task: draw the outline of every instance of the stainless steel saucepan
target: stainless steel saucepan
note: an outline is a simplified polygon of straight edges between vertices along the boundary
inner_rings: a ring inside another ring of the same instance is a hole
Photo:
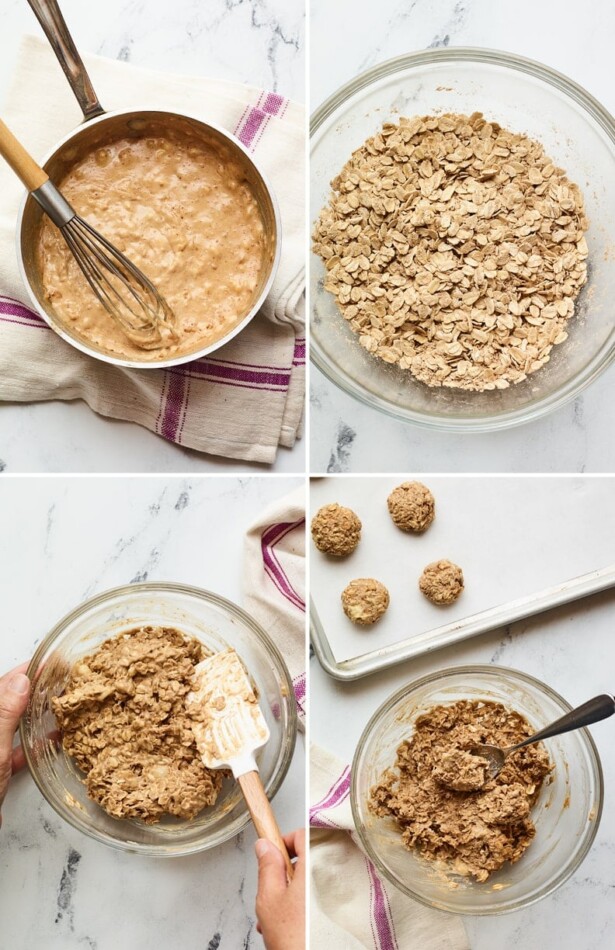
[[[28,0],[48,39],[66,75],[84,116],[84,123],[63,138],[41,163],[52,181],[58,182],[72,166],[77,156],[91,151],[123,136],[138,138],[161,127],[179,134],[192,132],[224,144],[242,167],[259,206],[263,221],[266,239],[265,261],[252,305],[247,313],[238,316],[238,322],[224,337],[206,347],[165,360],[154,360],[152,352],[144,351],[142,359],[121,358],[99,349],[62,323],[45,297],[36,258],[36,238],[41,222],[42,209],[29,195],[25,194],[19,213],[17,228],[17,250],[21,273],[33,306],[58,334],[76,348],[100,360],[125,367],[157,369],[177,365],[205,356],[227,343],[244,329],[260,308],[272,285],[279,261],[281,241],[281,222],[276,198],[265,176],[242,145],[226,131],[190,115],[149,109],[105,112],[98,99],[84,65],[69,32],[56,0]],[[156,277],[154,261],[148,266],[154,281]]]

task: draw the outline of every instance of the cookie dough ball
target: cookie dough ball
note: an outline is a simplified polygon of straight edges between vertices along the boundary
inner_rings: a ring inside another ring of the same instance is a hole
[[[320,508],[312,520],[311,525],[312,538],[316,546],[321,552],[338,557],[346,556],[353,552],[359,543],[362,524],[356,513],[349,508],[333,503]]]
[[[447,560],[440,560],[431,563],[426,566],[419,580],[419,586],[422,593],[433,603],[439,605],[448,605],[457,600],[464,588],[463,573],[458,566]]]
[[[420,482],[405,482],[394,489],[388,497],[387,502],[389,512],[393,521],[397,527],[406,532],[421,533],[427,529],[435,518],[435,500],[430,490]]]
[[[388,608],[390,600],[387,588],[380,582],[371,578],[361,578],[351,581],[342,593],[341,598],[343,609],[346,615],[352,622],[362,625],[371,625],[380,619]]]

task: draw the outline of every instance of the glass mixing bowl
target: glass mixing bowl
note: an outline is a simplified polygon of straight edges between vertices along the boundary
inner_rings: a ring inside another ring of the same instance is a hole
[[[428,427],[452,431],[488,431],[531,421],[575,397],[611,363],[615,355],[615,322],[613,317],[615,233],[615,124],[613,117],[579,85],[545,66],[511,54],[481,49],[452,48],[429,50],[390,60],[361,74],[329,98],[313,115],[311,126],[311,221],[315,222],[330,193],[330,183],[354,151],[386,121],[396,122],[401,115],[482,112],[490,119],[540,141],[550,156],[583,191],[590,226],[587,234],[589,279],[576,302],[576,315],[569,324],[569,339],[552,349],[550,362],[523,382],[502,390],[479,393],[425,386],[407,372],[368,354],[343,319],[331,294],[323,290],[323,263],[313,254],[311,269],[312,328],[311,353],[314,364],[335,384],[359,400],[390,415]]]
[[[362,734],[352,763],[351,800],[354,821],[365,849],[379,871],[404,893],[426,905],[458,914],[491,915],[513,911],[529,905],[553,892],[577,869],[589,851],[599,826],[603,801],[603,777],[597,750],[587,729],[579,730],[548,740],[545,745],[554,766],[551,782],[544,784],[531,814],[537,834],[520,861],[506,865],[481,884],[421,857],[403,846],[398,826],[392,819],[375,817],[367,808],[369,792],[384,770],[394,765],[398,746],[411,735],[414,720],[432,706],[463,700],[487,699],[500,702],[524,715],[536,730],[546,726],[572,707],[548,686],[522,672],[495,666],[467,666],[441,671],[425,677],[394,693],[374,714]]]
[[[256,754],[262,781],[271,799],[279,789],[290,764],[296,740],[297,719],[291,678],[277,647],[251,617],[228,600],[205,590],[172,583],[145,583],[111,589],[79,606],[55,626],[37,649],[27,672],[33,682],[31,701],[20,725],[21,739],[30,773],[47,801],[69,824],[99,841],[122,850],[164,856],[188,855],[214,847],[239,833],[250,821],[247,807],[234,779],[225,780],[218,802],[190,821],[169,817],[152,826],[138,820],[114,819],[87,796],[82,774],[54,739],[55,719],[50,700],[62,692],[72,665],[77,659],[92,652],[107,639],[141,624],[174,626],[188,635],[197,637],[214,652],[233,646],[244,662],[258,690],[261,707],[271,733],[270,741]]]

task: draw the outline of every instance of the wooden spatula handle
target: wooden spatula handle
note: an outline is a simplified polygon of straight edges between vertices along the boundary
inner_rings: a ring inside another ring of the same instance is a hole
[[[0,153],[22,181],[29,191],[34,191],[48,180],[48,176],[45,172],[34,160],[0,118]]]
[[[285,844],[269,801],[265,792],[259,773],[253,770],[237,777],[250,812],[254,825],[259,836],[272,842],[281,852],[285,860],[288,880],[292,879],[294,870]]]

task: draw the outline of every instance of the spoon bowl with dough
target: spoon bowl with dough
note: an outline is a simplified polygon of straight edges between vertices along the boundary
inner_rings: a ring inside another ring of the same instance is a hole
[[[486,768],[475,770],[476,774],[481,774],[477,784],[472,787],[476,791],[486,783],[495,779],[501,771],[508,757],[515,752],[525,747],[555,736],[584,727],[612,716],[615,712],[615,697],[607,694],[601,694],[591,699],[585,703],[562,716],[550,725],[517,744],[506,748],[485,744],[474,746],[467,750],[470,755],[486,759]]]

